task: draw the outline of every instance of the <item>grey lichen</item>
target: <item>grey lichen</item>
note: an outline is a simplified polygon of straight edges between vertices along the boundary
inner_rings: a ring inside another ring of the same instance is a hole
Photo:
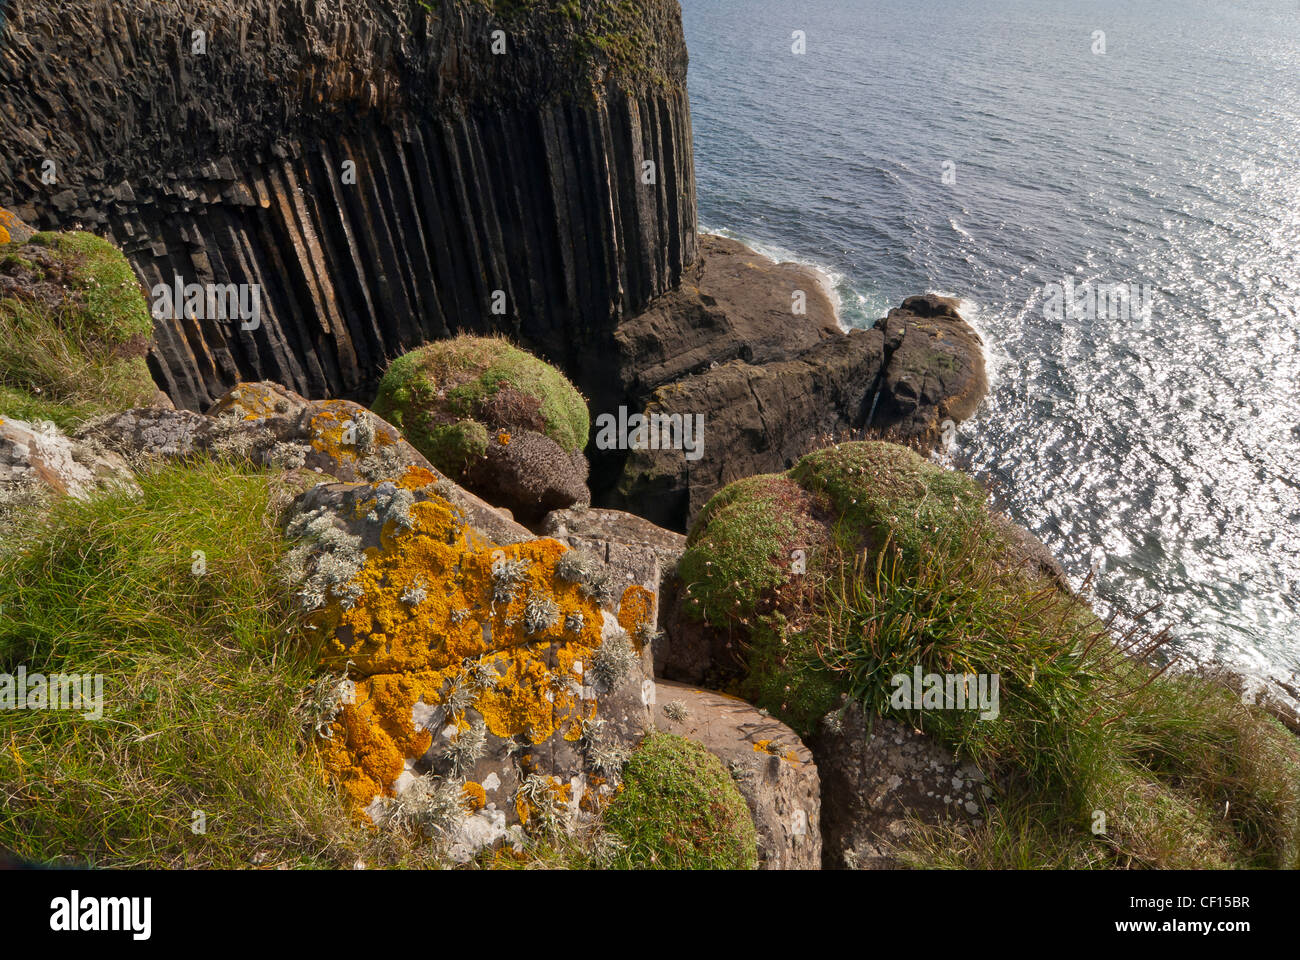
[[[664,706],[663,711],[665,716],[669,719],[675,722],[685,722],[689,717],[689,712],[684,702],[678,699],[667,702]]]
[[[618,628],[602,642],[592,658],[591,671],[595,682],[606,689],[612,688],[629,673],[637,661],[637,655],[626,631]]]
[[[468,673],[462,673],[451,680],[449,689],[442,702],[448,719],[462,714],[473,704],[476,697],[476,690]]]
[[[605,731],[608,721],[595,717],[582,720],[579,744],[584,753],[591,768],[612,781],[617,781],[621,776],[622,769],[630,755],[630,750],[623,744],[609,739]]]
[[[524,580],[531,561],[526,558],[508,558],[501,556],[492,565],[493,603],[509,603],[515,596]]]
[[[413,607],[423,603],[428,597],[428,593],[422,580],[417,578],[412,584],[405,588],[401,596],[401,601],[406,604]]]
[[[535,594],[530,596],[525,606],[524,617],[524,626],[527,633],[531,635],[544,633],[554,627],[559,618],[560,608],[554,599],[548,594]]]
[[[468,813],[463,781],[439,779],[426,775],[414,779],[401,794],[386,801],[379,819],[384,826],[405,832],[418,833],[431,838],[449,836]]]
[[[481,691],[493,689],[497,686],[500,680],[500,676],[494,664],[488,661],[467,659],[464,664],[469,681],[472,685]]]
[[[361,589],[352,582],[365,563],[360,537],[348,533],[336,524],[333,516],[323,507],[292,519],[286,528],[286,539],[299,541],[287,554],[281,564],[281,576],[288,584],[300,586],[298,596],[304,609],[311,612],[327,604],[330,597],[337,598],[345,609],[349,609],[360,597]]]
[[[487,731],[485,723],[481,720],[477,720],[468,727],[460,730],[455,734],[446,753],[450,761],[452,774],[458,776],[466,772],[485,754],[487,746]]]
[[[344,706],[355,703],[356,685],[349,677],[347,671],[352,665],[352,661],[348,661],[343,673],[337,676],[326,673],[319,677],[309,688],[297,710],[304,719],[304,726],[314,731],[316,735],[328,740],[333,738],[332,725],[342,711]]]
[[[555,569],[556,576],[569,583],[582,584],[591,584],[603,571],[603,565],[589,551],[579,548],[568,550],[557,562]]]
[[[556,832],[562,824],[564,811],[563,804],[549,777],[535,773],[531,773],[522,779],[516,793],[516,801],[524,801],[532,813],[527,823],[536,831],[547,834]]]

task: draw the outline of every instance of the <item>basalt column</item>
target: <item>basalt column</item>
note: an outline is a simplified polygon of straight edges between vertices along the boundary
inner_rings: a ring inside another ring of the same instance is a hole
[[[684,44],[677,1],[507,4],[508,14],[481,0],[195,0],[182,4],[137,0],[10,0],[0,32],[0,203],[42,228],[89,228],[123,247],[144,284],[259,285],[261,310],[256,323],[202,316],[157,319],[154,376],[179,406],[201,409],[237,380],[272,379],[308,396],[366,396],[389,358],[423,341],[461,331],[504,331],[566,370],[593,395],[604,390],[615,324],[674,286],[697,255],[695,192]]]

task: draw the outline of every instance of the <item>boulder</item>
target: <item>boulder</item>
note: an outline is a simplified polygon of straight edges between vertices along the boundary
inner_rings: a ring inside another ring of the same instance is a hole
[[[428,344],[395,359],[383,378],[374,405],[375,411],[401,427],[414,445],[441,471],[494,504],[508,508],[522,523],[536,523],[550,510],[590,502],[585,455],[589,424],[586,404],[581,394],[558,370],[501,338],[461,336]]]
[[[586,483],[588,469],[585,457],[580,450],[567,452],[549,437],[531,430],[509,432],[500,430],[490,435],[485,455],[466,469],[462,481],[489,502],[507,506],[525,522],[534,523],[551,510],[591,502]]]
[[[822,845],[820,830],[820,785],[818,769],[809,750],[787,726],[738,698],[666,681],[659,681],[655,717],[656,729],[698,742],[726,764],[749,808],[757,829],[760,869],[821,869]]]
[[[883,331],[886,357],[868,426],[889,431],[895,437],[933,448],[941,438],[943,421],[959,422],[971,416],[988,390],[981,338],[962,318],[953,299],[930,294],[910,297],[875,325]]]
[[[34,235],[36,231],[19,219],[17,215],[0,206],[0,246],[12,244],[16,246],[23,244]]]
[[[842,707],[825,718],[818,733],[809,740],[821,779],[823,861],[826,868],[885,869],[900,867],[896,848],[906,842],[914,823],[975,825],[981,821],[988,790],[981,773],[916,729],[887,717],[868,717],[859,704],[846,700]]]
[[[22,421],[0,418],[0,508],[41,499],[48,495],[67,496],[81,499],[107,488],[136,489],[130,467],[120,456],[66,436],[53,423],[43,422],[33,424]]]
[[[261,466],[306,470],[346,482],[396,480],[409,475],[431,482],[443,482],[445,493],[483,534],[501,544],[531,539],[532,534],[503,511],[488,504],[444,477],[390,424],[354,402],[340,400],[310,401],[274,383],[238,384],[216,402],[206,416],[177,410],[136,409],[95,419],[78,430],[76,436],[113,451],[132,462],[154,458],[183,458],[197,453],[235,457]]]
[[[324,664],[348,695],[335,698],[317,726],[324,763],[356,810],[381,825],[420,830],[445,843],[451,857],[463,861],[491,843],[520,841],[523,831],[570,830],[593,819],[615,790],[622,763],[652,725],[656,693],[646,629],[653,627],[654,586],[621,585],[616,572],[550,538],[499,546],[483,536],[437,485],[409,475],[395,483],[319,485],[300,495],[290,511],[286,534],[293,544],[285,568],[313,630],[326,639]]]
[[[658,526],[635,514],[615,510],[591,507],[573,507],[551,512],[544,517],[538,529],[542,535],[555,537],[575,546],[584,544],[608,554],[611,544],[637,545],[649,548],[657,557],[661,571],[666,575],[675,570],[677,563],[686,547],[686,538],[681,534]]]
[[[618,327],[623,391],[592,406],[598,420],[620,403],[647,418],[696,418],[699,449],[687,456],[682,444],[628,443],[625,450],[592,453],[600,504],[633,510],[664,527],[685,531],[711,496],[735,479],[789,469],[801,456],[832,441],[884,436],[926,450],[938,446],[945,421],[959,422],[974,412],[988,388],[981,341],[950,299],[931,295],[910,298],[867,330],[840,331],[819,277],[807,267],[772,263],[733,241],[706,237],[700,265],[681,289]],[[791,297],[798,292],[806,294],[807,316],[792,314]]]

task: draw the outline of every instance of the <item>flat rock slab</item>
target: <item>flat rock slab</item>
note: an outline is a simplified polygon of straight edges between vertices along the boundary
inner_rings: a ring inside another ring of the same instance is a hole
[[[984,777],[975,767],[955,759],[952,752],[918,730],[888,717],[868,717],[859,705],[853,702],[831,715],[835,720],[810,739],[822,778],[824,863],[827,868],[889,869],[901,866],[894,847],[906,841],[913,819],[927,824],[980,822],[986,797]]]
[[[822,844],[820,832],[820,781],[813,755],[789,727],[742,700],[718,693],[660,680],[655,711],[655,729],[696,741],[727,764],[754,817],[759,839],[759,864],[761,869],[819,869],[822,864]]]

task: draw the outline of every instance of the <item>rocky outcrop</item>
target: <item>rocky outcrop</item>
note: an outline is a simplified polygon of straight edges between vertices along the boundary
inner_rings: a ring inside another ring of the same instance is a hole
[[[823,855],[820,828],[820,783],[812,754],[788,727],[738,698],[664,681],[659,684],[655,720],[657,730],[686,737],[699,743],[726,764],[752,814],[758,833],[758,855],[760,870],[820,869]]]
[[[916,824],[975,824],[982,818],[987,789],[983,775],[919,731],[886,716],[868,717],[858,703],[847,701],[841,709],[831,714],[811,743],[822,782],[822,835],[826,868],[885,869],[900,867],[894,850],[903,845]]]
[[[135,489],[132,473],[125,460],[114,453],[66,436],[53,424],[45,422],[35,424],[0,418],[0,519],[10,507],[52,496],[68,496],[83,499],[106,489]]]
[[[586,483],[588,467],[583,451],[588,437],[588,411],[582,394],[556,369],[498,337],[459,336],[423,346],[394,360],[386,370],[373,405],[375,411],[403,428],[411,443],[444,473],[494,503],[507,508],[524,523],[535,523],[552,510],[591,502]]]
[[[799,457],[834,440],[882,435],[930,449],[941,440],[945,420],[958,422],[972,414],[988,388],[981,343],[949,299],[934,296],[912,297],[869,330],[839,331],[831,304],[813,270],[793,264],[774,264],[734,241],[706,236],[699,265],[692,268],[681,288],[618,327],[622,396],[632,413],[662,418],[658,440],[648,426],[642,448],[602,454],[600,415],[617,409],[602,409],[594,395],[593,486],[599,487],[598,503],[635,510],[661,526],[684,530],[711,496],[735,479],[788,469]],[[679,424],[696,423],[696,451],[667,440]],[[794,313],[795,302],[801,302],[807,313]]]
[[[538,527],[541,534],[563,540],[575,546],[585,546],[607,556],[619,545],[646,548],[654,554],[662,574],[672,573],[686,546],[686,539],[683,535],[657,526],[634,514],[608,509],[585,507],[574,507],[550,512]]]
[[[178,406],[200,410],[238,381],[273,380],[308,397],[368,396],[387,359],[425,340],[464,330],[508,332],[565,369],[602,377],[616,322],[673,288],[696,255],[695,196],[684,43],[677,0],[494,6],[471,0],[362,0],[344,5],[313,0],[199,0],[189,3],[18,0],[0,23],[0,143],[0,203],[39,227],[83,225],[121,245],[147,288],[183,283],[258,285],[260,305],[257,319],[158,318],[151,371]]]
[[[441,474],[390,425],[371,412],[350,401],[309,401],[275,383],[239,384],[216,402],[206,416],[189,411],[142,408],[97,418],[76,431],[77,439],[137,464],[156,459],[182,459],[199,454],[233,457],[263,467],[305,471],[346,482],[386,480],[408,475],[424,482],[440,484],[446,498],[482,533],[502,545],[532,538],[532,534],[504,512],[456,485]]]
[[[470,529],[436,486],[403,477],[395,483],[319,485],[299,496],[291,511],[286,533],[294,547],[285,564],[313,628],[326,640],[325,659],[348,689],[320,719],[322,758],[348,800],[378,825],[430,836],[460,863],[490,843],[523,841],[523,830],[573,830],[613,797],[622,763],[651,726],[656,691],[643,629],[651,610],[644,587],[632,586],[619,593],[596,588],[615,579],[612,570],[586,569],[578,576],[565,559],[570,549],[553,540],[537,539],[501,548]]]

